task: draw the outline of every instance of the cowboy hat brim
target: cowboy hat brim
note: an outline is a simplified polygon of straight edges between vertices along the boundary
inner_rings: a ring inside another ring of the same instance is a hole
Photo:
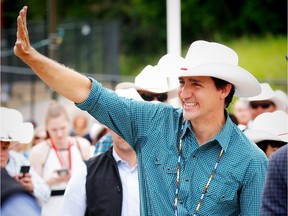
[[[250,73],[244,69],[236,65],[221,63],[211,63],[205,64],[200,65],[190,68],[181,68],[181,71],[178,77],[199,76],[208,76],[217,78],[229,82],[235,86],[235,95],[239,97],[248,97],[255,96],[261,93],[261,88],[260,84],[256,78]]]
[[[251,140],[256,143],[267,140],[283,142],[285,142],[286,141],[282,139],[278,136],[274,134],[267,131],[257,130],[252,129],[248,129],[244,131],[244,134]]]
[[[138,85],[134,83],[130,82],[121,82],[123,83],[119,83],[115,88],[116,90],[119,89],[126,89],[133,88],[137,90],[138,91],[140,90],[147,91],[155,93],[164,93],[169,91],[169,89],[158,88],[154,87],[144,86]]]

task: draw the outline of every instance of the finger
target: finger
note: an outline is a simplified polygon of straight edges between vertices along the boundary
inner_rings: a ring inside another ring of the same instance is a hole
[[[17,39],[20,39],[23,33],[22,32],[22,17],[19,15],[17,18]]]
[[[27,13],[28,7],[26,6],[24,6],[21,12],[22,22],[22,28],[24,39],[27,44],[28,46],[29,44],[28,36],[27,23]]]
[[[23,48],[21,49],[29,48],[30,44],[27,27],[26,24],[26,19],[27,7],[25,6],[20,12],[18,17],[17,18],[17,40],[15,44],[17,48]]]
[[[28,8],[29,7],[25,6],[23,8],[23,15],[22,13],[23,19],[23,23],[25,27],[27,24],[27,12]]]
[[[26,26],[27,22],[27,8],[28,10],[27,6],[24,6],[20,13],[20,15],[22,18],[22,25],[25,26]]]

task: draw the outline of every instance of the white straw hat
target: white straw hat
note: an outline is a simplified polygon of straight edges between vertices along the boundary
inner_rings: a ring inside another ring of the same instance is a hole
[[[267,100],[271,101],[276,105],[277,109],[277,110],[281,110],[286,111],[287,105],[287,96],[284,92],[280,90],[276,90],[274,91],[268,83],[261,83],[261,92],[259,95],[252,97],[245,98],[247,99],[245,100],[252,101],[258,101]]]
[[[261,88],[261,93],[258,95],[253,97],[249,97],[245,99],[249,101],[254,101],[271,100],[275,95],[275,94],[273,90],[269,84],[267,83],[262,83],[260,84]]]
[[[168,92],[173,89],[169,89],[168,81],[167,77],[163,76],[163,74],[158,72],[156,68],[154,66],[148,65],[135,77],[135,79],[134,83],[130,82],[123,82],[118,84],[115,89],[123,89],[134,88],[137,90],[143,90],[155,93],[163,93]]]
[[[266,112],[261,114],[254,119],[253,124],[253,128],[245,130],[244,133],[246,136],[256,143],[266,140],[271,140],[284,142],[288,142],[288,116],[284,111],[278,110],[277,111],[270,113],[272,112]]]
[[[140,101],[144,101],[137,91],[136,90],[135,88],[129,88],[127,89],[116,89],[115,91],[117,95],[121,97],[125,97],[129,99],[132,99]]]
[[[276,104],[278,110],[281,110],[286,111],[287,109],[287,105],[288,99],[287,95],[284,91],[280,90],[275,90],[274,92],[274,96],[271,100]]]
[[[224,45],[217,43],[200,40],[192,43],[189,49],[185,58],[185,65],[180,69],[181,71],[178,77],[195,76],[208,76],[218,78],[227,81],[235,86],[235,95],[239,97],[246,97],[255,96],[261,93],[261,89],[260,85],[258,81],[251,73],[244,69],[238,66],[238,56],[235,51],[228,47]]]
[[[0,111],[1,121],[0,129],[1,141],[14,142],[18,142],[22,144],[27,144],[31,142],[33,137],[34,132],[34,128],[32,123],[28,122],[23,122],[23,117],[21,113],[17,110],[3,107],[0,107]]]

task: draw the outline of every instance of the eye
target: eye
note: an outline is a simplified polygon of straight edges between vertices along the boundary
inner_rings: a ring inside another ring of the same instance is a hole
[[[184,80],[179,80],[179,84],[182,85],[184,85],[185,84]]]
[[[191,85],[194,86],[203,86],[198,82],[192,82]]]

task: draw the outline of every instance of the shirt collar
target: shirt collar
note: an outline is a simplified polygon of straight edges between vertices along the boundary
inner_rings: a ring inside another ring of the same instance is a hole
[[[118,155],[114,149],[113,147],[112,149],[112,154],[117,164],[121,162],[122,160]]]
[[[228,148],[229,143],[232,136],[232,132],[234,127],[234,124],[230,118],[226,109],[225,111],[226,121],[223,127],[219,133],[214,137],[214,140],[217,140],[220,145],[224,150],[226,152]]]
[[[227,151],[230,140],[233,127],[233,123],[228,114],[228,112],[225,108],[225,113],[226,121],[220,132],[212,139],[209,141],[211,142],[215,140],[219,143],[219,145],[223,148],[225,152]],[[183,129],[183,134],[182,132],[183,137],[186,132],[187,132],[188,128],[193,135],[194,133],[190,121],[186,121],[184,124]]]

